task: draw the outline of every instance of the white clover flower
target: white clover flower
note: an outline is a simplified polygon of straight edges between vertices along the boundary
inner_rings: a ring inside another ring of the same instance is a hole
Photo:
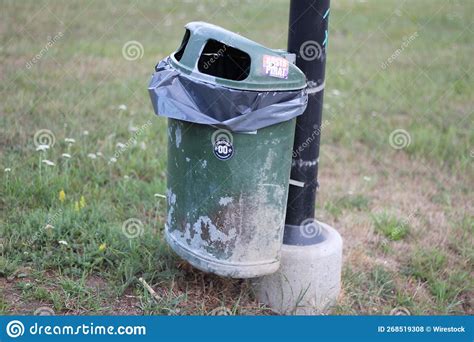
[[[140,144],[140,148],[143,150],[146,150],[147,147],[145,142],[141,142]]]
[[[92,153],[90,153],[86,156],[92,159],[96,159],[97,158],[96,154]]]
[[[371,177],[365,176],[364,175],[363,179],[368,182],[371,180]]]
[[[122,104],[118,106],[118,109],[123,111],[127,110],[127,106],[124,104]]]
[[[124,175],[124,179],[127,180],[131,179],[130,178],[128,175]]]
[[[64,158],[69,159],[71,158],[71,155],[67,153],[63,153],[61,156]]]
[[[333,89],[331,93],[333,96],[337,96],[341,95],[341,92],[337,89]]]
[[[88,130],[84,130],[82,134],[85,136],[88,136],[89,135],[89,131]]]
[[[58,243],[66,246],[68,245],[67,241],[63,240],[59,240]]]
[[[50,224],[48,224],[43,228],[46,229],[54,229],[54,226]]]
[[[41,144],[42,145],[38,145],[36,149],[36,151],[45,151],[49,149],[50,147],[49,145]]]
[[[125,144],[118,142],[116,145],[117,148],[123,149],[127,146]]]
[[[42,160],[42,164],[43,163],[49,166],[55,166],[55,163],[49,160]]]
[[[4,171],[5,173],[10,172],[11,172],[11,168],[5,168]]]
[[[96,152],[96,155],[100,157],[101,157],[104,155],[100,152]]]
[[[109,163],[113,163],[117,162],[117,158],[113,157],[111,159],[110,157]]]
[[[70,144],[74,144],[76,142],[75,139],[71,138],[65,138],[65,142]]]

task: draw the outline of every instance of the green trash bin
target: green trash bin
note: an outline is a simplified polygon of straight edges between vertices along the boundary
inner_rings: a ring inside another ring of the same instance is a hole
[[[149,86],[150,95],[156,114],[168,117],[167,217],[165,227],[166,239],[174,251],[194,266],[204,271],[236,278],[256,277],[275,272],[278,268],[283,234],[296,116],[302,114],[307,104],[305,75],[285,58],[286,52],[266,48],[239,35],[207,23],[194,22],[186,25],[186,33],[180,48],[158,64]]]

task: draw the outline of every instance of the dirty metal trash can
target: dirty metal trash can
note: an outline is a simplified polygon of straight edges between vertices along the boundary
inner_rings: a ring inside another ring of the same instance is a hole
[[[286,52],[266,48],[239,35],[207,23],[194,22],[186,25],[185,36],[179,49],[157,65],[148,88],[155,113],[168,118],[167,215],[165,230],[166,239],[175,252],[199,269],[224,276],[239,278],[256,277],[275,272],[278,268],[283,234],[296,117],[304,112],[307,102],[305,75],[285,58]]]

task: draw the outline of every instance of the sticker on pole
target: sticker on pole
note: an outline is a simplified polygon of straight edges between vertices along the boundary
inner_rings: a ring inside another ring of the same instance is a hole
[[[233,141],[233,137],[230,131],[222,129],[219,129],[213,133],[211,139],[213,146],[213,151],[215,156],[220,160],[227,160],[231,158],[234,153]]]
[[[263,68],[265,75],[278,78],[287,79],[288,77],[289,65],[289,61],[282,57],[273,56],[267,55],[263,55]]]

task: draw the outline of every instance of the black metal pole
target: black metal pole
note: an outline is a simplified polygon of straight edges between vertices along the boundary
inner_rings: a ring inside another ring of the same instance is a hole
[[[320,142],[325,74],[326,50],[328,37],[329,0],[291,0],[290,7],[288,45],[288,52],[296,54],[296,65],[305,73],[308,83],[308,105],[306,111],[297,118],[291,173],[291,183],[289,191],[284,238],[284,243],[291,245],[312,245],[322,240],[314,230],[318,228],[310,225],[314,218],[316,195],[318,184],[317,178],[319,157]]]

